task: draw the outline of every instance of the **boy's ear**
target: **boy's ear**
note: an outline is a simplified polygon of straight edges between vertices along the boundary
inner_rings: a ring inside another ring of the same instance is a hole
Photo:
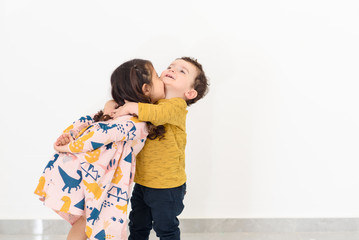
[[[185,94],[186,99],[189,100],[196,98],[198,94],[196,90],[194,89],[190,89],[192,90],[187,91]]]
[[[143,84],[142,88],[142,92],[147,96],[151,95],[150,94],[151,88],[148,84],[144,83],[146,84]]]

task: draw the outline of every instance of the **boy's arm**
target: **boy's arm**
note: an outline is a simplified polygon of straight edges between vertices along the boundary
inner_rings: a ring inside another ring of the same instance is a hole
[[[134,120],[126,120],[126,121],[119,123],[108,124],[99,122],[92,125],[89,129],[85,131],[83,135],[66,145],[62,146],[54,146],[55,150],[61,152],[73,152],[71,153],[89,152],[95,150],[104,145],[106,145],[112,142],[133,140],[141,135],[135,133],[138,127],[138,123]]]
[[[127,102],[122,106],[118,108],[115,112],[115,116],[120,116],[129,114],[136,115],[140,121],[147,121],[157,126],[159,125],[168,124],[176,125],[180,127],[185,127],[185,117],[187,113],[186,107],[187,105],[183,100],[179,99],[171,99],[171,100],[159,102],[158,104],[139,103]]]

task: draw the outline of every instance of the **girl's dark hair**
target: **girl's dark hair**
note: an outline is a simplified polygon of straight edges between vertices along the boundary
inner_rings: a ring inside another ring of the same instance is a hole
[[[143,93],[142,88],[144,84],[152,85],[152,78],[153,66],[151,62],[147,60],[139,59],[133,59],[122,64],[117,68],[114,71],[111,76],[111,87],[112,85],[111,93],[113,100],[120,106],[124,105],[126,100],[132,102],[151,103],[151,99]],[[146,138],[153,139],[159,137],[159,139],[163,138],[165,131],[164,126],[155,126],[149,122],[147,122],[149,134]],[[103,113],[103,111],[99,111],[94,117],[94,122],[101,121],[106,121],[112,119],[109,115]]]

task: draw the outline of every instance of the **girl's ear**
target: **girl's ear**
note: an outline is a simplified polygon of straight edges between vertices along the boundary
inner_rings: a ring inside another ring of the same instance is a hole
[[[189,100],[196,98],[198,94],[196,90],[194,89],[190,89],[192,90],[187,91],[185,94],[186,99]]]
[[[142,91],[146,96],[150,96],[150,94],[151,89],[150,85],[145,83],[145,85],[144,83],[142,87]]]

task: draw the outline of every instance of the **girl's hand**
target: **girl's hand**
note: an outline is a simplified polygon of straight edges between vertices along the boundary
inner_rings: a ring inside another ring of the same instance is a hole
[[[73,138],[70,133],[65,133],[61,135],[56,141],[54,145],[57,146],[62,146],[66,145],[72,141],[73,139]]]
[[[60,152],[70,152],[68,146],[70,142],[74,140],[74,139],[70,133],[64,133],[58,138],[54,144],[54,147],[55,151]]]
[[[54,147],[55,151],[63,153],[70,152],[68,145],[70,144],[63,145],[59,146],[61,145],[56,145],[56,144],[55,142]]]

